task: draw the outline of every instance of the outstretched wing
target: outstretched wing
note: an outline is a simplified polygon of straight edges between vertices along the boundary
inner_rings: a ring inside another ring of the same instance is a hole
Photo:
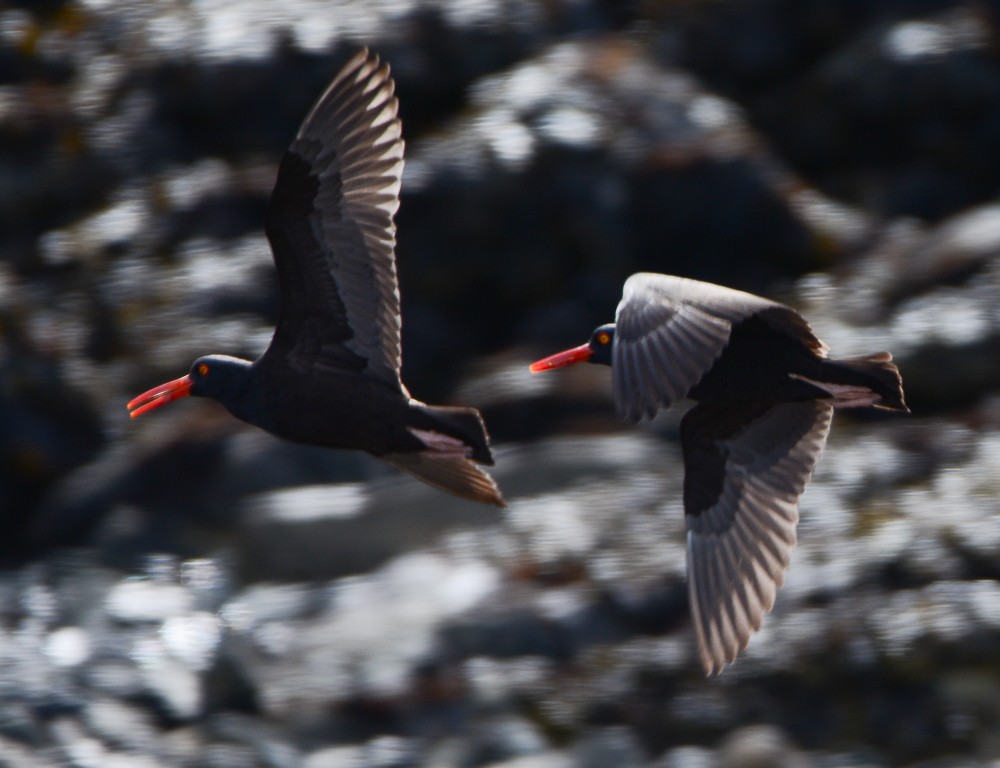
[[[825,348],[798,313],[786,306],[755,295],[709,283],[679,277],[641,272],[630,277],[624,285],[623,296],[617,310],[613,354],[613,388],[616,404],[623,417],[634,422],[644,417],[652,418],[658,409],[667,407],[686,396],[724,351],[734,324],[767,309],[767,323],[798,337],[818,354],[825,354]]]
[[[799,501],[825,445],[834,408],[828,402],[817,400],[774,404],[753,403],[730,405],[698,404],[687,413],[680,424],[685,467],[684,500],[687,535],[687,566],[689,597],[701,660],[708,675],[717,673],[743,650],[772,608],[796,541]]]
[[[272,248],[280,285],[281,309],[276,331],[264,358],[270,363],[289,366],[302,373],[324,368],[353,371],[401,387],[399,298],[394,254],[395,236],[394,214],[397,210],[403,164],[403,143],[393,83],[388,66],[364,49],[346,64],[308,115],[282,160],[266,217],[266,229]]]

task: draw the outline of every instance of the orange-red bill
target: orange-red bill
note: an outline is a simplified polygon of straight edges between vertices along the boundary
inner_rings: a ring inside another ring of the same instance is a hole
[[[193,383],[188,375],[153,388],[131,400],[127,405],[131,418],[135,418],[149,411],[178,399],[189,395]]]
[[[588,343],[577,347],[561,352],[532,363],[529,368],[532,373],[535,373],[587,361],[592,356],[593,352]]]

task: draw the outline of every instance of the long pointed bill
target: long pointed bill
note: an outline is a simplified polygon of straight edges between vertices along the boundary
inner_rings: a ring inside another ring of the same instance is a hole
[[[535,373],[587,361],[592,356],[593,352],[588,343],[577,347],[561,352],[532,363],[529,368],[532,373]]]
[[[193,383],[188,375],[153,388],[131,400],[127,405],[131,418],[135,418],[149,411],[162,406],[178,399],[189,395]]]

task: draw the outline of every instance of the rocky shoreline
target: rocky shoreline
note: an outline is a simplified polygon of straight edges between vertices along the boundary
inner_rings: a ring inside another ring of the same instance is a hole
[[[1000,13],[986,2],[473,3],[241,3],[50,2],[0,8],[0,561],[0,764],[14,766],[188,766],[550,768],[747,766],[994,766],[1000,758],[1000,175]],[[497,444],[496,476],[511,504],[501,512],[440,495],[363,456],[289,445],[235,423],[210,403],[189,403],[171,418],[129,423],[123,403],[211,350],[254,357],[267,342],[276,306],[272,270],[261,223],[276,164],[298,121],[340,63],[363,43],[381,51],[397,76],[408,154],[398,226],[405,380],[418,398],[481,407]],[[904,377],[912,417],[841,414],[801,507],[800,543],[774,612],[741,659],[716,679],[702,677],[687,616],[676,412],[636,431],[616,421],[604,370],[531,378],[528,361],[578,340],[614,309],[624,277],[639,269],[682,274],[754,291],[797,306],[839,356],[892,349]]]

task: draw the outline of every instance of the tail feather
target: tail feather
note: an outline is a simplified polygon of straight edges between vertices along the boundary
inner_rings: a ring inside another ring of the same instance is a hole
[[[909,412],[909,409],[905,402],[901,376],[897,367],[892,362],[892,355],[888,352],[880,352],[869,356],[831,360],[826,363],[843,372],[850,372],[851,383],[865,385],[880,398],[874,405],[880,408]]]
[[[429,451],[410,453],[398,453],[385,455],[381,458],[418,479],[433,486],[458,496],[476,501],[494,504],[501,507],[507,506],[494,479],[471,459],[459,457],[449,454],[439,455]]]
[[[489,444],[489,439],[485,425],[479,411],[473,408],[464,407],[433,406],[415,402],[411,411],[410,426],[419,430],[438,432],[459,440],[471,449],[470,458],[479,463],[492,466],[494,462]]]
[[[408,416],[406,428],[419,442],[421,449],[382,455],[383,459],[426,483],[464,498],[505,506],[501,492],[492,477],[476,464],[493,466],[494,462],[485,425],[478,411],[474,408],[434,406],[412,401]]]

